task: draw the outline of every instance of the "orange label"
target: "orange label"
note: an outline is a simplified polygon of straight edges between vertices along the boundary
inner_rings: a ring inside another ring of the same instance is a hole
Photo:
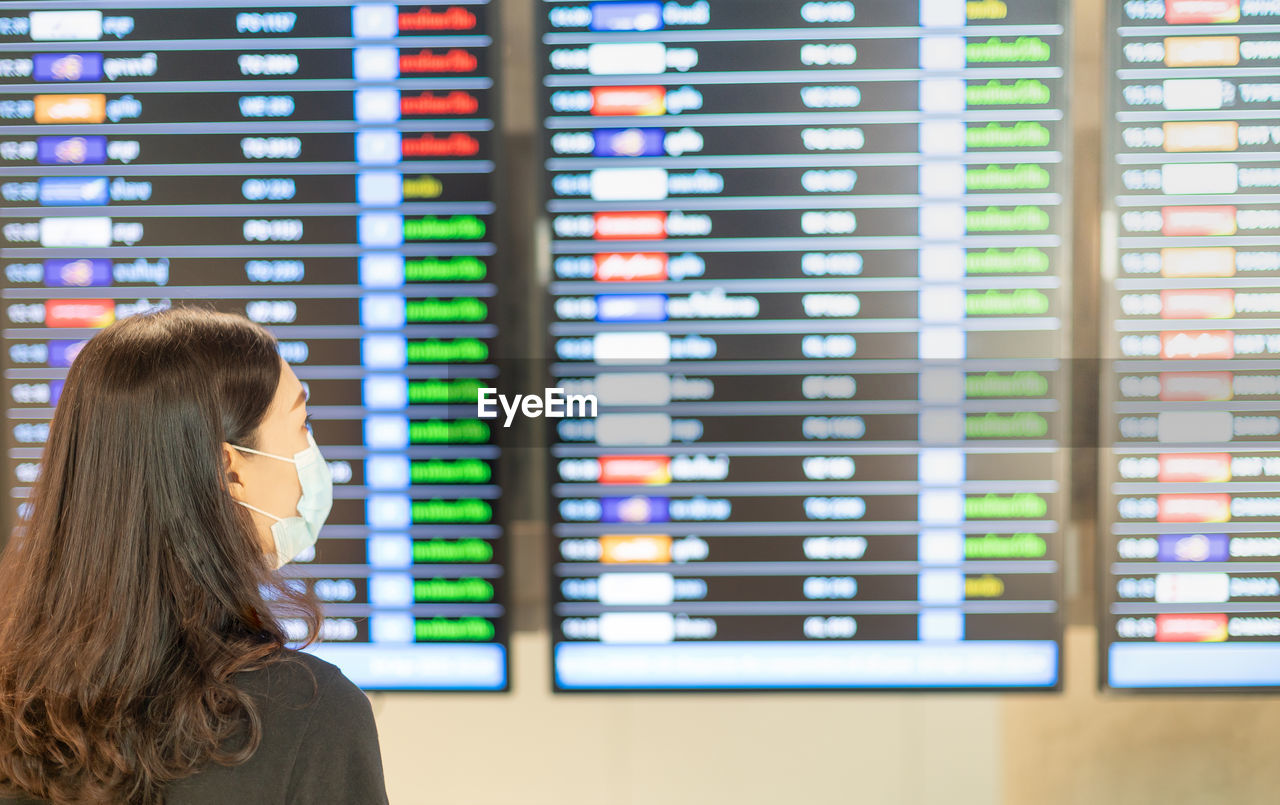
[[[1209,66],[1236,66],[1240,59],[1240,38],[1235,36],[1207,36],[1205,37],[1168,37],[1164,39],[1165,51],[1165,64],[1170,67]]]
[[[1233,151],[1238,148],[1238,123],[1234,121],[1212,121],[1210,122],[1168,122],[1163,124],[1164,143],[1163,148],[1166,152],[1210,152]]]
[[[669,563],[671,559],[671,536],[662,534],[651,535],[604,535],[599,538],[602,563]]]
[[[1201,248],[1166,248],[1161,250],[1161,274],[1166,277],[1230,277],[1235,275],[1236,253],[1234,247],[1203,247]]]
[[[105,121],[105,95],[35,95],[34,100],[34,112],[35,122],[40,124],[51,123],[63,124],[70,123],[101,123]]]

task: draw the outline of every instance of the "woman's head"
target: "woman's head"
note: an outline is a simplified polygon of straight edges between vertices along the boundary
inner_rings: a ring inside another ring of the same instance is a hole
[[[58,802],[84,797],[151,802],[165,781],[187,775],[209,757],[234,763],[253,750],[225,755],[217,748],[248,717],[256,746],[251,703],[228,682],[229,675],[272,658],[287,638],[266,604],[294,606],[314,628],[318,616],[313,600],[290,589],[273,572],[272,521],[238,501],[283,517],[293,515],[301,489],[293,464],[234,449],[231,445],[291,456],[307,445],[298,381],[268,332],[244,318],[196,308],[179,308],[121,320],[94,337],[73,361],[57,406],[27,512],[0,560],[0,781]]]
[[[279,378],[274,396],[256,429],[256,446],[230,441],[222,445],[229,495],[253,513],[254,525],[266,553],[274,555],[278,566],[289,561],[303,548],[314,541],[315,533],[328,513],[331,502],[331,480],[328,470],[310,436],[306,406],[306,391],[291,369],[281,360]],[[312,488],[304,489],[303,478],[313,481]]]

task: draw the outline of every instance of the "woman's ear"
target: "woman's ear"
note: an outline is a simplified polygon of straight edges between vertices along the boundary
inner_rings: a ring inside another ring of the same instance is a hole
[[[236,500],[244,500],[245,487],[241,479],[241,473],[244,466],[244,459],[240,452],[234,448],[228,443],[224,442],[222,446],[223,450],[223,461],[224,473],[231,496]]]

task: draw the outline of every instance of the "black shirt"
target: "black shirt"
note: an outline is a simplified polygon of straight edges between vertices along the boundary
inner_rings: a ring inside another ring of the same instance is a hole
[[[165,796],[166,805],[226,805],[233,802],[266,805],[383,805],[387,802],[379,744],[370,701],[337,667],[306,652],[286,650],[303,662],[280,662],[256,671],[241,672],[233,677],[236,685],[251,695],[259,709],[262,727],[261,743],[252,757],[240,766],[226,767],[212,762],[195,774],[171,784]],[[41,801],[28,798],[9,799],[0,794],[3,805],[46,805]],[[307,668],[314,673],[315,687]]]

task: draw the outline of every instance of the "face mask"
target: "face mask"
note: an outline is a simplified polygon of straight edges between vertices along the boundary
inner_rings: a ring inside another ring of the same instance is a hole
[[[276,553],[276,566],[277,570],[317,542],[318,534],[332,507],[332,477],[312,434],[308,432],[309,447],[290,458],[232,445],[235,449],[294,463],[301,485],[302,493],[296,508],[300,515],[279,517],[242,501],[237,502],[276,521],[271,527]]]

